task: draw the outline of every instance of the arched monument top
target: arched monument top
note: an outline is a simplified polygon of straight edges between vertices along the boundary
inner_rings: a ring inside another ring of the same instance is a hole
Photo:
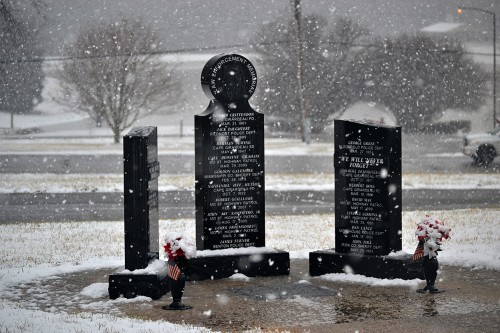
[[[210,99],[214,99],[224,104],[236,103],[246,101],[252,96],[255,91],[257,83],[257,76],[255,68],[251,62],[246,58],[237,54],[220,54],[213,57],[207,62],[202,71],[201,78],[202,88],[206,96]]]

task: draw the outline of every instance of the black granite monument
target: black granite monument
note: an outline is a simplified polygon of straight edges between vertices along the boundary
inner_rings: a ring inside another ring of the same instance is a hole
[[[289,273],[289,253],[274,250],[264,251],[265,243],[264,121],[264,115],[252,109],[248,101],[255,91],[257,82],[256,70],[249,60],[237,54],[221,54],[210,59],[202,70],[201,81],[203,90],[211,101],[207,109],[202,113],[195,116],[195,160],[196,240],[197,250],[215,250],[207,254],[192,259],[188,273],[190,280],[198,280],[228,277],[238,272],[250,276],[284,275]],[[240,249],[233,253],[228,249]]]
[[[399,278],[408,279],[419,278],[420,274],[408,270],[405,264],[409,259],[409,255],[389,255],[402,249],[401,231],[402,227],[401,214],[402,210],[401,195],[401,128],[369,123],[340,120],[335,120],[334,126],[335,142],[334,164],[335,168],[335,250],[318,251],[310,253],[310,275],[314,276],[331,273],[351,272],[368,276],[383,278]]]
[[[147,269],[152,261],[159,258],[159,229],[158,202],[158,179],[160,172],[157,147],[157,127],[148,127],[135,127],[123,138],[124,156],[124,220],[125,242],[125,269],[117,271],[109,277],[109,296],[113,299],[121,295],[130,298],[140,295],[158,299],[169,290],[166,281],[166,268],[162,271]]]

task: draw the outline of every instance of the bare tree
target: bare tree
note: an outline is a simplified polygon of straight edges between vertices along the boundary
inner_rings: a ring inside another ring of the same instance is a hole
[[[351,71],[351,79],[356,82],[364,100],[375,101],[383,104],[393,111],[399,123],[405,131],[412,132],[418,131],[438,119],[444,110],[451,109],[477,110],[485,101],[488,93],[487,84],[487,74],[476,62],[465,56],[463,47],[458,41],[450,39],[436,39],[426,36],[409,36],[403,35],[393,39],[380,40],[376,46],[366,51],[357,61],[357,71]]]
[[[259,104],[262,109],[272,112],[268,120],[272,130],[293,132],[299,130],[304,139],[307,132],[320,133],[327,124],[330,116],[350,104],[352,99],[356,97],[350,89],[349,72],[352,68],[351,62],[358,42],[369,34],[367,29],[346,18],[339,17],[329,25],[326,17],[315,15],[308,15],[301,18],[301,28],[297,28],[297,19],[286,18],[267,23],[259,30],[254,39],[254,49],[262,56],[265,73],[261,77],[261,91]],[[298,54],[302,43],[302,55]],[[302,37],[298,40],[298,30]]]
[[[40,0],[34,0],[23,2],[8,0],[0,0],[0,110],[8,111],[11,115],[10,127],[14,128],[14,114],[23,114],[32,112],[33,108],[41,99],[42,83],[44,76],[41,61],[31,61],[42,56],[43,50],[37,39],[41,27],[46,22],[44,13],[46,9],[44,1]]]
[[[115,143],[119,143],[122,131],[134,124],[136,120],[143,116],[151,114],[172,103],[169,97],[179,90],[179,84],[172,79],[172,70],[166,64],[161,62],[158,55],[154,52],[161,44],[154,31],[139,21],[132,21],[124,19],[119,22],[110,24],[100,24],[80,34],[73,45],[65,50],[74,60],[62,63],[57,75],[60,80],[65,98],[74,100],[78,109],[89,114],[99,127],[102,121],[113,131]]]

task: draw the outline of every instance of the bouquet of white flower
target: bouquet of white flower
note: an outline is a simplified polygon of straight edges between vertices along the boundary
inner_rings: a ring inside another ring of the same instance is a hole
[[[443,221],[440,221],[436,218],[428,215],[421,222],[417,223],[417,228],[416,235],[419,241],[423,243],[423,255],[431,258],[437,256],[437,251],[440,250],[440,246],[443,239],[450,239],[450,234],[451,228],[445,226]]]
[[[449,239],[451,228],[445,226],[443,221],[441,221],[434,217],[428,215],[421,222],[417,223],[417,228],[416,235],[418,238],[419,242],[412,259],[415,261],[423,259],[422,266],[424,274],[427,284],[425,288],[416,290],[420,293],[425,293],[427,292],[434,293],[443,292],[434,286],[439,265],[437,258],[437,251],[441,250],[440,246],[443,239]]]

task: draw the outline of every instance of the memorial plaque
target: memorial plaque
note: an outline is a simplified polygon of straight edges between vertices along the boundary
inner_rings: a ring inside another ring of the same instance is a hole
[[[221,54],[210,59],[202,70],[201,81],[203,90],[211,101],[207,109],[202,113],[195,116],[195,162],[196,242],[198,250],[214,250],[203,253],[198,252],[198,257],[191,259],[186,273],[189,280],[222,279],[239,272],[248,276],[273,276],[289,274],[290,264],[289,253],[265,247],[264,115],[252,109],[248,101],[254,92],[257,84],[256,70],[249,60],[237,54]],[[256,256],[254,247],[259,248]]]
[[[334,273],[350,272],[380,278],[392,278],[411,279],[420,278],[420,273],[407,268],[407,263],[412,259],[410,254],[388,255],[402,250],[401,193],[401,128],[377,124],[351,121],[335,120],[334,126],[335,142],[334,164],[335,170],[335,249],[315,251],[309,254],[309,272],[311,276]]]
[[[157,127],[135,127],[123,138],[124,152],[124,208],[125,230],[125,268],[129,270],[142,269],[146,268],[151,260],[159,257],[159,241],[158,192],[159,167],[157,145]]]
[[[393,251],[398,251],[402,249],[401,235],[401,128],[339,120],[335,120],[335,153],[334,157],[335,173],[335,202],[336,252],[373,255],[386,255]]]
[[[265,247],[265,223],[264,219],[265,207],[264,164],[264,115],[252,109],[248,102],[255,89],[257,80],[255,68],[247,59],[239,55],[231,54],[215,56],[207,63],[202,72],[202,87],[207,96],[212,100],[205,112],[195,116],[196,208],[196,243],[199,250],[211,250],[246,247]]]

